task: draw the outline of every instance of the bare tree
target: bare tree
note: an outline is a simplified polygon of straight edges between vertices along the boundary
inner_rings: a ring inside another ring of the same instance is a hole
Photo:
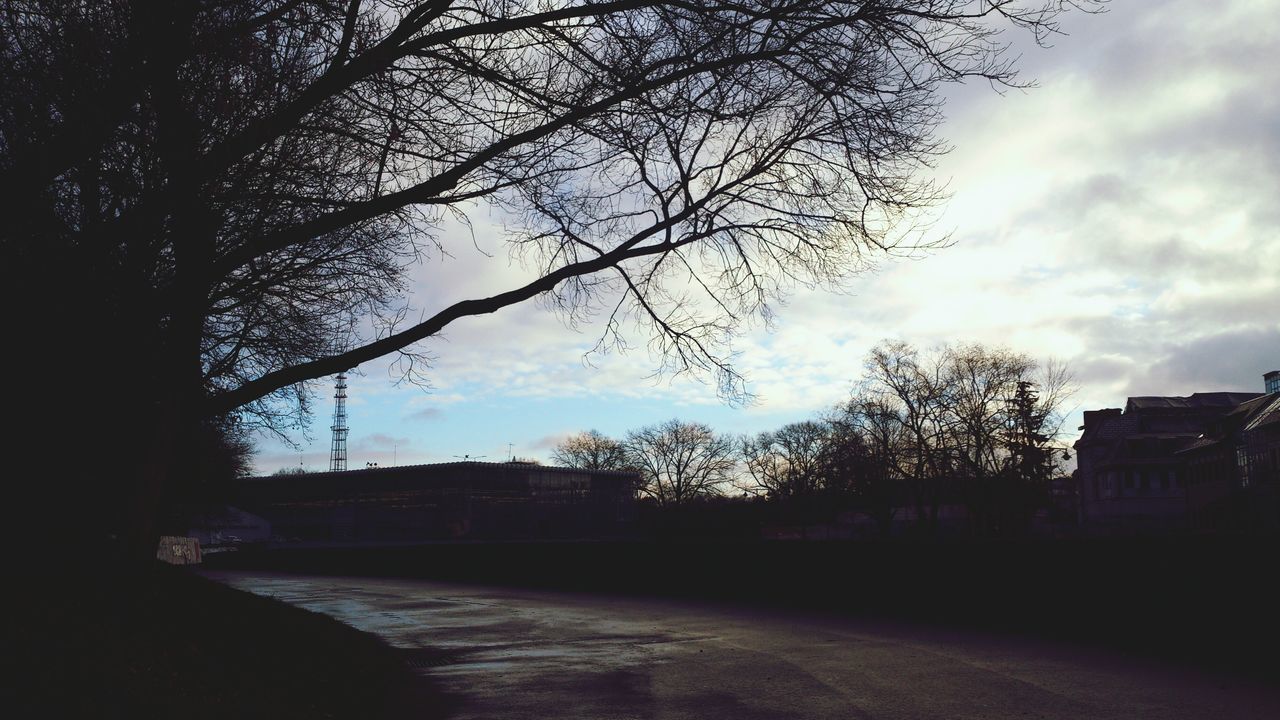
[[[641,472],[640,494],[653,499],[661,507],[678,507],[696,499],[716,496],[732,481],[736,466],[734,441],[727,436],[717,434],[710,427],[697,423],[687,423],[675,419],[629,432],[624,442],[629,464]]]
[[[33,337],[55,325],[61,341],[12,355],[19,374],[75,378],[84,364],[75,352],[42,353],[45,348],[88,348],[112,383],[87,424],[103,429],[95,455],[147,438],[114,472],[131,487],[133,525],[145,538],[161,487],[177,478],[202,419],[234,412],[269,429],[296,422],[306,410],[306,382],[400,352],[410,372],[421,369],[419,344],[459,320],[540,297],[572,322],[603,315],[602,347],[618,342],[628,323],[646,328],[664,370],[709,372],[730,397],[744,392],[728,348],[736,329],[794,284],[837,283],[886,253],[911,251],[918,212],[941,196],[915,173],[939,153],[940,85],[969,78],[1015,83],[999,32],[1011,27],[1044,39],[1064,7],[1093,4],[1087,0],[793,0],[788,2],[651,0],[178,0],[163,3],[3,0],[0,15],[0,193],[14,210],[0,229],[0,258],[17,283],[5,287],[8,308],[43,298],[42,311],[15,319],[14,337]],[[513,228],[507,242],[535,276],[517,286],[410,313],[400,301],[407,267],[428,255],[448,253],[456,239],[440,237],[441,220],[481,201],[505,210]],[[122,429],[111,418],[124,406],[144,410],[149,427]],[[73,402],[76,393],[50,386],[29,398]],[[86,461],[77,473],[85,485],[101,481],[101,466]],[[52,277],[61,280],[58,294],[42,291]]]
[[[1070,374],[1063,364],[1052,362],[1042,365],[1025,354],[979,345],[961,345],[948,348],[950,444],[958,461],[956,475],[965,485],[965,495],[975,530],[983,534],[1006,534],[1024,531],[1036,510],[1046,505],[1050,480],[1066,453],[1057,446],[1063,418],[1063,403],[1072,391]]]
[[[1029,379],[1036,364],[1029,356],[1000,348],[992,348],[980,345],[960,345],[947,348],[943,353],[947,367],[946,386],[946,407],[950,425],[949,440],[963,473],[981,483],[998,474],[1006,461],[1000,430],[1007,425],[1010,404],[1021,382]]]
[[[908,477],[904,472],[904,459],[912,454],[908,433],[900,415],[887,403],[862,392],[837,408],[829,421],[832,434],[831,441],[822,459],[826,483],[836,494],[847,499],[854,508],[866,513],[875,521],[882,536],[888,536],[899,507],[906,495]]]
[[[884,450],[886,457],[896,457],[897,474],[912,487],[918,518],[925,519],[928,532],[935,531],[938,511],[943,500],[967,505],[973,529],[982,534],[1012,532],[1026,525],[1062,452],[1055,448],[1063,419],[1062,404],[1071,391],[1070,374],[1063,365],[1051,362],[1042,366],[1029,356],[1003,348],[972,344],[946,346],[924,353],[904,342],[887,342],[874,349],[868,359],[868,377],[844,412],[845,421],[862,430],[863,437]]]
[[[917,523],[922,523],[930,534],[936,531],[938,515],[946,483],[952,474],[953,460],[948,443],[947,386],[947,369],[944,353],[923,354],[907,342],[885,342],[871,351],[866,364],[867,374],[863,390],[875,404],[878,412],[895,414],[905,438],[904,447],[896,456],[900,466],[899,473],[910,483]]]
[[[821,489],[823,481],[823,458],[832,440],[831,428],[820,421],[805,421],[786,425],[775,431],[761,433],[754,437],[743,438],[739,444],[744,469],[754,483],[756,490],[771,498],[786,498],[812,495]]]
[[[271,474],[274,476],[284,476],[303,475],[308,474],[309,471],[302,467],[282,467]]]
[[[623,470],[628,468],[628,459],[622,443],[610,438],[595,430],[589,430],[569,437],[557,445],[552,452],[552,459],[556,464],[566,467],[594,470]]]

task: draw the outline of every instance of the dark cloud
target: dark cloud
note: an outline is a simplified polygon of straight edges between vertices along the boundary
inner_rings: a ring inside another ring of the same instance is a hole
[[[1262,331],[1275,327],[1280,320],[1280,287],[1252,289],[1243,283],[1249,276],[1222,276],[1221,282],[1229,288],[1234,279],[1240,281],[1243,286],[1233,290],[1225,290],[1218,296],[1202,298],[1151,314],[1149,322],[1177,327],[1182,337],[1202,336],[1228,329]],[[1270,272],[1263,267],[1257,271],[1263,274]]]
[[[1252,70],[1263,76],[1274,61],[1274,13],[1250,13],[1249,2],[1223,2],[1207,3],[1202,0],[1166,0],[1156,10],[1143,3],[1114,3],[1108,13],[1087,24],[1089,51],[1072,54],[1072,64],[1095,79],[1099,88],[1120,102],[1158,86],[1168,85],[1194,75],[1215,71]],[[1086,23],[1077,18],[1072,24],[1083,27]]]
[[[1097,356],[1078,359],[1070,364],[1070,370],[1076,382],[1085,385],[1109,384],[1128,378],[1136,366],[1133,361],[1127,358],[1112,356]]]
[[[1252,85],[1234,90],[1225,97],[1203,108],[1201,112],[1144,132],[1141,139],[1150,152],[1158,152],[1160,148],[1197,156],[1203,162],[1215,161],[1222,169],[1239,168],[1237,164],[1242,158],[1250,162],[1260,161],[1275,174],[1274,152],[1280,147],[1277,131],[1280,127],[1280,103],[1276,102],[1275,93],[1280,92],[1280,82],[1271,82],[1256,86]],[[1245,176],[1242,180],[1251,183],[1256,179]],[[1139,139],[1131,136],[1125,139]]]
[[[1152,340],[1150,324],[1143,318],[1135,317],[1105,316],[1068,319],[1062,323],[1066,329],[1083,340],[1086,348],[1081,358],[1095,358],[1114,357],[1134,359],[1149,358],[1161,344],[1159,340]],[[1113,382],[1116,378],[1099,378]]]
[[[1163,395],[1218,391],[1263,391],[1262,375],[1269,370],[1280,369],[1280,325],[1265,329],[1253,328],[1224,332],[1196,339],[1168,348],[1161,358],[1131,382],[1129,395]]]
[[[443,418],[443,411],[438,408],[429,407],[420,409],[405,416],[405,420],[416,421],[434,421]]]
[[[1177,234],[1157,239],[1137,239],[1129,242],[1116,238],[1088,239],[1080,246],[1081,254],[1077,259],[1092,268],[1094,272],[1107,271],[1160,288],[1169,285],[1170,278],[1193,278],[1212,281],[1234,278],[1238,280],[1261,275],[1261,270],[1250,252],[1225,252],[1220,248],[1197,245]]]
[[[1081,384],[1125,387],[1125,395],[1184,395],[1196,392],[1262,390],[1262,373],[1280,368],[1280,325],[1274,318],[1275,308],[1280,307],[1280,299],[1274,291],[1270,297],[1229,297],[1203,302],[1178,312],[1157,313],[1141,316],[1076,319],[1065,324],[1085,342],[1086,350],[1071,360],[1070,367]]]

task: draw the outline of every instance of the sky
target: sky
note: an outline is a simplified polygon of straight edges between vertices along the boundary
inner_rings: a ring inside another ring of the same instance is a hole
[[[1280,0],[1113,0],[1106,14],[1069,16],[1049,49],[1018,47],[1022,80],[1035,80],[1036,88],[998,93],[985,84],[951,87],[940,135],[954,148],[933,171],[952,193],[936,214],[935,233],[948,233],[955,244],[925,257],[892,261],[851,280],[843,293],[799,289],[777,308],[772,327],[751,327],[734,345],[756,401],[746,406],[725,403],[712,384],[689,377],[652,377],[658,364],[641,343],[631,352],[587,355],[601,333],[598,326],[571,328],[534,302],[458,322],[420,348],[433,358],[424,374],[430,387],[395,382],[402,375],[391,359],[365,363],[349,380],[349,467],[522,457],[547,461],[555,444],[571,433],[593,428],[612,436],[675,417],[736,434],[760,432],[816,416],[849,396],[869,349],[884,339],[902,339],[924,349],[946,342],[978,342],[1068,363],[1079,389],[1068,402],[1067,443],[1084,409],[1124,406],[1125,397],[1230,390],[1262,392],[1262,373],[1280,368],[1280,83],[1274,50],[1280,47]],[[413,268],[410,302],[417,312],[506,289],[527,273],[504,252],[500,217],[478,207],[470,225],[440,228],[451,254]],[[266,474],[285,467],[328,469],[333,383],[320,382],[311,425],[290,433],[297,447],[266,437],[258,438],[255,471]]]

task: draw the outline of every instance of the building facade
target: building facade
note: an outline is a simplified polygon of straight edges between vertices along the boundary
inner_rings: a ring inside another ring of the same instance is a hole
[[[1264,374],[1264,393],[1198,393],[1185,397],[1130,397],[1124,409],[1114,408],[1085,412],[1081,438],[1075,444],[1078,461],[1076,480],[1082,525],[1095,530],[1166,528],[1224,532],[1280,530],[1280,370]]]
[[[1259,397],[1259,393],[1212,392],[1195,394],[1185,397],[1130,397],[1124,409],[1112,408],[1085,412],[1081,438],[1075,443],[1078,462],[1077,478],[1081,524],[1095,529],[1116,530],[1180,529],[1188,527],[1188,499],[1184,456],[1179,454],[1198,442],[1218,421],[1241,405]]]
[[[1215,531],[1274,531],[1280,529],[1280,390],[1242,404],[1214,422],[1198,440],[1179,453],[1185,473],[1190,524],[1193,529]]]
[[[634,472],[581,470],[517,462],[501,463],[459,462],[250,478],[239,483],[237,505],[269,520],[277,540],[344,543],[386,543],[456,540],[596,539],[628,537],[634,520],[634,492],[639,476]]]

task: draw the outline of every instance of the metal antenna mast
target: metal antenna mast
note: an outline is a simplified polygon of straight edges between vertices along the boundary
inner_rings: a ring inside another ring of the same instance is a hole
[[[345,373],[340,373],[336,376],[335,395],[335,409],[333,418],[330,466],[330,471],[345,471],[347,467],[347,447],[346,443],[348,432],[346,406],[347,391],[346,377]]]

